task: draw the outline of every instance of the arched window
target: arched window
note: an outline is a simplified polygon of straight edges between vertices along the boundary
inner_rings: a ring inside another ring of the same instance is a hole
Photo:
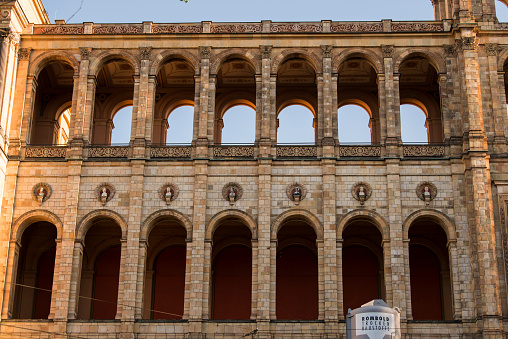
[[[413,223],[409,230],[409,259],[410,271],[412,315],[414,320],[453,320],[450,266],[447,245],[447,237],[441,226],[432,220],[420,219]]]
[[[278,115],[277,144],[315,144],[315,123],[314,114],[308,108],[301,105],[292,105],[283,109]]]
[[[182,319],[184,314],[185,277],[186,267],[186,229],[175,219],[164,218],[157,221],[155,225],[150,232],[148,240],[147,262],[145,276],[145,291],[143,317],[145,319]]]
[[[287,57],[280,65],[278,70],[276,95],[277,99],[276,106],[277,114],[277,144],[295,144],[316,143],[318,138],[317,97],[316,70],[309,60],[303,55],[295,54]]]
[[[504,23],[508,22],[508,2],[506,1],[502,1],[496,0],[496,15],[499,22],[503,22]]]
[[[99,71],[97,75],[97,81],[94,105],[93,127],[92,134],[92,144],[99,145],[109,145],[113,143],[129,143],[131,127],[134,84],[134,69],[130,62],[122,59],[112,59],[105,64]],[[121,126],[125,123],[130,126]],[[130,115],[130,119],[125,117]],[[113,134],[113,132],[116,126],[116,130]],[[112,138],[114,133],[114,141]],[[112,120],[116,117],[115,121]]]
[[[427,119],[424,111],[418,107],[414,105],[410,104],[400,105],[401,136],[403,143],[428,143],[428,138]]]
[[[21,240],[21,247],[18,260],[16,276],[14,280],[14,302],[12,316],[16,319],[48,319],[50,312],[56,249],[56,228],[53,224],[46,222],[36,222],[28,227],[23,233]]]
[[[293,220],[287,222],[279,231],[277,235],[276,292],[276,317],[280,320],[317,320],[319,309],[318,294],[318,262],[316,240],[316,234],[313,228],[305,222],[298,220]]]
[[[413,134],[418,132],[414,130],[408,132],[401,124],[401,133],[406,135],[409,140],[402,137],[403,142],[418,142],[439,143],[443,143],[443,132],[440,97],[440,88],[438,82],[438,73],[429,60],[425,56],[413,55],[401,62],[399,70],[400,74],[400,104],[408,107],[401,107],[401,123],[402,123],[404,111],[412,109],[415,112],[415,109],[405,104],[411,104],[417,107],[424,112],[423,116],[420,113],[410,113],[411,119],[406,119],[406,122],[412,121],[415,116],[426,117],[426,121],[422,124],[421,122],[412,122],[406,125],[416,126],[422,132],[421,126],[427,126],[427,139],[410,140],[417,137]]]
[[[213,319],[237,319],[241,320],[250,319],[251,315],[252,285],[252,256],[251,241],[252,235],[249,228],[236,220],[226,220],[216,229],[213,235],[212,264],[212,270],[211,311]]]
[[[384,274],[382,244],[382,236],[378,228],[371,223],[365,220],[356,220],[347,225],[343,233],[342,262],[343,290],[343,307],[344,315],[347,315],[348,309],[354,309],[374,299],[381,299],[385,296],[384,279]]]
[[[109,219],[103,219],[95,222],[86,233],[84,245],[79,297],[78,319],[115,319],[117,311],[117,305],[119,282],[121,247],[121,228],[113,221]]]
[[[338,140],[342,144],[380,143],[379,105],[377,74],[371,62],[367,60],[365,55],[360,54],[356,54],[341,63],[338,72],[337,92],[338,100]]]
[[[166,138],[166,144],[191,144],[193,135],[194,107],[192,106],[180,106],[171,112],[167,120],[168,122],[168,126]]]
[[[122,108],[115,113],[113,118],[112,123],[111,144],[129,144],[131,135],[132,115],[132,106],[127,106]]]
[[[153,138],[152,143],[157,145],[174,144],[191,144],[193,136],[195,83],[194,78],[195,70],[190,62],[183,58],[172,58],[164,63],[157,73],[157,84],[155,98],[155,104],[153,120]]]
[[[226,111],[223,117],[222,144],[253,144],[255,140],[256,112],[250,107],[244,105],[240,105],[231,108]]]
[[[354,104],[348,104],[350,105],[345,105],[339,108],[338,113],[338,136],[340,144],[370,144],[372,139],[371,132],[371,121],[369,113],[362,107]]]
[[[33,106],[31,129],[29,143],[33,145],[65,145],[69,137],[70,115],[70,108],[72,100],[74,68],[70,65],[61,61],[57,61],[51,63],[42,69],[37,76],[37,85]]]
[[[232,57],[222,64],[217,73],[216,103],[214,141],[217,144],[240,143],[254,143],[256,136],[256,88],[255,69],[253,64],[249,61],[239,57]]]

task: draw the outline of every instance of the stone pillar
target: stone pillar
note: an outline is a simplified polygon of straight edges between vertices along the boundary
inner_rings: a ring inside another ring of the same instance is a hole
[[[343,314],[344,302],[343,278],[342,269],[342,260],[343,240],[341,234],[337,234],[336,246],[334,254],[336,255],[337,271],[336,275],[337,277],[337,299],[338,317],[341,321],[345,319],[345,314]]]
[[[140,75],[134,77],[135,81],[133,100],[132,125],[131,128],[131,141],[133,145],[133,157],[138,158],[145,158],[145,148],[147,141],[147,125],[152,125],[147,123],[148,116],[150,115],[147,110],[149,106],[149,103],[153,97],[149,97],[149,93],[153,92],[153,87],[151,92],[150,88],[150,75],[149,77],[150,61],[149,59],[151,51],[151,47],[140,47]]]
[[[399,155],[398,147],[401,142],[400,129],[400,107],[399,84],[399,75],[394,73],[393,56],[394,45],[383,45],[382,49],[384,57],[384,87],[383,94],[384,98],[380,97],[380,101],[384,99],[384,104],[379,106],[384,106],[386,121],[386,136],[384,140],[386,148],[387,156],[392,157],[398,157]]]
[[[210,274],[210,265],[209,261],[211,248],[210,243],[206,249],[205,247],[206,215],[208,175],[208,160],[195,160],[194,167],[194,179],[193,216],[192,220],[193,226],[193,241],[189,243],[187,252],[192,254],[187,257],[187,261],[190,266],[190,281],[185,297],[190,302],[186,311],[189,318],[189,333],[195,335],[202,332],[201,323],[202,319],[208,319],[208,295],[209,297],[208,284],[204,282],[210,277],[204,277]]]
[[[7,31],[3,33],[0,44],[0,137],[2,141],[0,145],[4,148],[4,142],[6,138],[6,133],[9,129],[8,124],[11,117],[12,99],[12,95],[14,86],[13,82],[16,74],[16,57],[15,57],[19,43],[19,35],[16,33],[11,33],[6,36]]]
[[[507,152],[506,136],[504,132],[505,128],[508,124],[507,118],[506,99],[504,84],[500,87],[499,76],[497,66],[498,56],[498,48],[497,44],[486,44],[488,76],[491,101],[492,105],[494,136],[493,144],[494,148],[494,153],[503,154]]]
[[[466,110],[464,114],[468,115],[469,126],[466,152],[463,156],[465,167],[466,195],[468,210],[469,235],[471,243],[471,258],[477,268],[474,272],[475,292],[477,296],[478,320],[478,326],[482,328],[484,338],[498,338],[502,336],[502,325],[499,320],[501,313],[498,271],[495,247],[496,243],[495,237],[491,187],[489,158],[484,127],[482,103],[482,89],[480,85],[480,71],[476,37],[473,28],[464,27],[461,31],[460,47],[460,54],[464,69],[462,73],[464,87],[462,91],[466,93]]]
[[[258,230],[257,234],[258,238],[257,245],[257,297],[256,304],[257,308],[256,313],[259,332],[259,338],[271,338],[269,333],[270,329],[270,320],[275,319],[271,313],[271,298],[275,296],[272,293],[272,276],[276,269],[275,265],[272,264],[271,233],[271,214],[272,192],[272,160],[266,159],[258,160]],[[267,125],[265,131],[269,129]]]
[[[15,292],[17,288],[16,283],[17,274],[19,258],[19,254],[21,246],[19,242],[15,240],[11,241],[4,241],[10,245],[3,248],[8,251],[7,262],[7,266],[8,268],[5,281],[2,287],[3,291],[2,298],[2,319],[9,319],[13,317],[13,308],[15,296]]]
[[[82,264],[83,253],[84,247],[82,239],[77,239],[74,243],[73,251],[72,264],[71,274],[70,281],[70,290],[68,302],[68,319],[76,319],[78,315],[78,307],[80,303],[79,296],[82,292],[80,288],[81,286]]]
[[[338,139],[338,127],[337,104],[337,78],[332,76],[332,61],[331,56],[333,47],[329,45],[323,45],[321,46],[323,53],[323,73],[321,77],[321,84],[318,88],[318,114],[322,116],[318,125],[319,128],[322,132],[320,143],[323,147],[323,157],[335,157],[335,144]]]
[[[146,268],[147,252],[148,245],[147,240],[140,240],[139,243],[138,257],[137,274],[137,280],[134,319],[150,319],[150,314],[151,302],[149,302],[147,306],[145,303],[151,300],[153,271]]]
[[[446,70],[446,77],[442,77],[446,79],[446,84],[443,84],[440,80],[441,98],[448,98],[442,101],[443,118],[444,128],[444,138],[445,143],[449,141],[451,150],[451,154],[462,154],[462,138],[464,130],[464,123],[462,115],[462,99],[460,93],[460,82],[457,58],[457,51],[455,45],[443,45],[444,50]]]
[[[94,106],[95,102],[96,80],[96,75],[88,75],[87,80],[86,99],[84,108],[83,133],[83,141],[85,145],[91,144],[93,135],[90,135],[94,129]]]
[[[276,141],[276,134],[274,139],[274,137],[271,132],[271,127],[274,115],[276,115],[271,102],[273,98],[271,88],[271,78],[270,74],[271,70],[271,56],[272,46],[260,46],[262,56],[261,75],[256,78],[257,84],[256,91],[257,117],[256,132],[259,141],[259,157],[270,157],[272,144]]]
[[[323,194],[322,198],[323,204],[323,226],[324,230],[323,237],[323,270],[320,275],[323,281],[323,290],[324,294],[323,305],[323,319],[325,323],[326,332],[331,335],[338,332],[337,323],[339,319],[339,308],[337,274],[337,257],[336,252],[337,242],[336,197],[337,188],[336,185],[336,160],[328,159],[321,160],[323,188],[322,190]]]
[[[208,46],[204,47],[200,47],[201,67],[200,92],[199,109],[197,115],[197,120],[196,157],[208,157],[208,145],[213,142],[214,107],[215,105],[215,83],[210,76],[210,60],[212,49]]]

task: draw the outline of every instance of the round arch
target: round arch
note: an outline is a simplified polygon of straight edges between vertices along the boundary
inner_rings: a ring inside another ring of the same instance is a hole
[[[498,72],[504,72],[504,66],[507,62],[508,64],[508,48],[503,48],[498,54],[498,65],[497,63]]]
[[[414,212],[407,217],[403,224],[403,240],[409,240],[409,235],[408,237],[410,227],[412,226],[414,222],[421,218],[428,218],[432,220],[442,227],[447,236],[448,241],[456,241],[456,236],[455,227],[453,223],[448,216],[441,212],[437,210],[429,209],[423,209]]]
[[[42,221],[51,223],[56,227],[57,233],[57,240],[61,240],[63,232],[63,225],[59,217],[55,214],[49,211],[45,210],[34,210],[25,213],[16,219],[12,226],[11,240],[18,242],[20,242],[23,234],[26,229],[27,228],[34,223]]]
[[[292,218],[299,217],[305,220],[314,230],[316,234],[317,240],[323,240],[323,232],[324,234],[323,226],[319,219],[315,215],[309,211],[302,209],[291,209],[280,214],[277,218],[272,224],[271,229],[271,236],[272,240],[276,240],[280,228],[284,225],[287,220]]]
[[[284,50],[273,59],[271,70],[271,74],[277,74],[279,70],[280,65],[285,61],[294,56],[299,57],[305,60],[309,63],[316,73],[322,73],[322,59],[316,54],[307,50],[303,49],[288,49]]]
[[[51,51],[45,52],[37,56],[30,64],[28,72],[28,76],[33,76],[35,77],[39,75],[40,71],[50,64],[59,61],[67,64],[73,67],[75,75],[79,72],[79,63],[77,59],[71,53],[61,50],[63,51]]]
[[[214,215],[210,220],[206,229],[205,239],[211,241],[213,234],[222,221],[229,218],[237,218],[241,220],[245,226],[246,226],[250,229],[252,236],[252,240],[257,240],[257,224],[255,220],[251,216],[245,212],[239,210],[233,209],[229,209],[220,212]]]
[[[192,241],[192,235],[193,229],[192,224],[186,216],[180,212],[172,209],[166,210],[160,210],[155,212],[148,216],[142,224],[140,232],[140,240],[147,241],[149,235],[151,231],[158,221],[162,219],[169,218],[175,219],[177,221],[186,229],[187,236],[186,237],[186,241]]]
[[[373,111],[369,104],[362,100],[354,98],[351,98],[340,101],[338,105],[338,109],[339,109],[344,106],[349,105],[355,105],[364,109],[369,115],[372,120],[373,116]]]
[[[429,50],[418,48],[412,48],[403,51],[395,56],[393,64],[394,64],[394,73],[399,73],[400,65],[406,60],[413,57],[422,57],[428,60],[434,68],[438,74],[446,73],[446,68],[445,63],[441,55],[437,53],[427,51]]]
[[[76,240],[84,241],[87,232],[93,224],[94,221],[101,218],[107,218],[113,220],[121,229],[122,236],[121,239],[127,239],[127,224],[122,216],[116,212],[109,210],[105,209],[103,210],[99,210],[93,211],[89,213],[82,218],[77,225],[76,230]]]
[[[190,63],[194,70],[194,74],[197,75],[199,74],[200,66],[199,58],[193,53],[183,50],[176,49],[178,50],[165,50],[161,52],[154,55],[151,59],[151,64],[149,74],[152,75],[157,75],[160,70],[166,63],[176,59],[182,59]]]
[[[304,107],[310,110],[315,119],[317,116],[317,102],[309,95],[308,97],[301,99],[296,99],[288,94],[279,96],[276,109],[276,116],[278,117],[282,110],[290,106],[299,105]]]
[[[384,72],[384,66],[383,59],[381,55],[375,51],[370,49],[356,48],[350,48],[352,49],[347,49],[338,55],[332,62],[332,70],[337,73],[341,65],[346,61],[352,58],[360,58],[365,60],[373,67],[374,71],[378,74]]]
[[[212,57],[212,61],[210,67],[210,74],[216,74],[223,65],[230,60],[234,58],[242,59],[247,62],[252,66],[255,71],[255,74],[261,74],[261,61],[258,55],[257,55],[250,50],[244,49],[239,49],[235,48],[233,49],[229,49],[218,54]]]
[[[91,75],[96,76],[103,66],[111,60],[117,58],[119,58],[130,63],[134,70],[134,74],[140,74],[140,67],[139,60],[132,54],[124,50],[114,49],[115,50],[110,50],[102,52],[92,59],[91,64],[90,62],[89,70],[88,74]]]
[[[373,225],[377,227],[380,232],[382,236],[382,240],[385,241],[389,238],[389,228],[388,224],[383,217],[376,212],[362,209],[358,209],[350,212],[344,215],[340,220],[337,226],[337,238],[342,240],[342,235],[346,227],[353,221],[360,219],[371,221]]]
[[[251,108],[256,112],[255,98],[253,100],[249,100],[253,98],[248,98],[249,93],[233,93],[221,99],[221,103],[216,107],[217,113],[217,118],[222,119],[227,111],[233,107],[242,105]]]

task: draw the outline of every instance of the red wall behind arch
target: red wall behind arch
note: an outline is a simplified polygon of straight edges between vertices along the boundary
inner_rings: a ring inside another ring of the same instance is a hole
[[[57,248],[52,248],[44,253],[39,260],[38,266],[37,287],[39,289],[36,293],[34,312],[34,319],[47,319],[50,312],[51,301],[53,280],[56,249]]]
[[[119,279],[121,246],[115,246],[104,251],[99,257],[96,262],[95,270],[93,299],[92,319],[115,319],[117,308],[118,289]]]

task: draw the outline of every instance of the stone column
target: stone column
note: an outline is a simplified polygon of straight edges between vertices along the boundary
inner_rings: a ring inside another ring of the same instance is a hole
[[[323,148],[323,157],[335,157],[335,143],[338,138],[337,94],[337,79],[332,76],[332,61],[331,57],[333,46],[329,45],[323,45],[321,46],[323,53],[323,73],[321,77],[321,83],[318,87],[318,114],[322,116],[318,125],[319,129],[322,131],[320,143]]]
[[[457,59],[457,51],[455,45],[443,45],[444,50],[446,70],[446,83],[444,86],[440,80],[441,96],[442,98],[447,97],[446,104],[443,100],[442,110],[443,108],[444,138],[445,143],[449,137],[449,139],[451,154],[462,154],[462,140],[464,125],[462,114],[462,99],[460,93],[460,83]],[[448,128],[450,129],[448,133]]]
[[[274,318],[271,312],[271,298],[275,296],[271,293],[273,281],[271,279],[273,274],[277,269],[272,263],[271,257],[272,253],[271,246],[271,214],[272,192],[272,160],[268,159],[258,160],[258,229],[257,234],[258,238],[257,245],[257,298],[256,303],[257,308],[256,313],[259,332],[259,338],[271,338],[270,333],[270,325],[269,321]],[[265,131],[269,129],[267,125]]]
[[[13,317],[13,308],[15,296],[15,292],[18,287],[16,285],[17,272],[18,268],[19,254],[21,245],[18,241],[12,240],[14,241],[4,241],[10,245],[3,247],[8,252],[7,261],[8,272],[7,270],[5,277],[5,281],[2,287],[3,291],[2,296],[2,319],[9,319]]]
[[[477,296],[478,319],[483,330],[483,338],[498,338],[502,336],[502,326],[499,320],[501,316],[498,270],[495,247],[494,219],[492,205],[492,199],[489,158],[484,127],[482,103],[482,89],[480,85],[480,71],[476,37],[473,28],[464,27],[461,31],[460,54],[463,65],[462,77],[465,79],[462,91],[466,93],[465,113],[468,117],[469,127],[467,138],[467,153],[464,154],[463,159],[465,165],[466,193],[468,212],[469,235],[471,243],[471,257],[474,264],[477,268],[474,272],[475,292]]]
[[[504,85],[500,86],[497,64],[498,58],[498,48],[497,44],[486,44],[488,76],[491,101],[492,105],[494,136],[493,144],[494,148],[494,153],[503,154],[507,152],[506,137],[504,132],[505,127],[508,123],[507,118],[506,99]]]
[[[87,93],[84,107],[83,118],[83,142],[85,146],[91,144],[93,135],[91,135],[92,131],[94,128],[94,106],[95,102],[96,80],[96,75],[87,75],[87,86],[86,93]]]
[[[10,118],[11,120],[12,96],[16,72],[16,54],[19,43],[19,35],[16,33],[11,33],[6,36],[2,36],[2,39],[0,49],[0,123],[0,137],[2,138],[1,147],[4,147],[4,142],[6,138],[6,132],[9,130],[8,125]]]
[[[138,158],[145,158],[145,148],[147,141],[147,118],[149,114],[147,110],[152,97],[149,96],[150,90],[150,79],[149,75],[150,61],[149,59],[151,51],[151,47],[140,47],[140,56],[141,60],[140,65],[140,72],[139,76],[135,77],[135,82],[133,98],[133,103],[131,141],[134,148],[133,151],[133,157]]]
[[[70,290],[68,302],[69,302],[68,309],[68,319],[76,319],[78,314],[78,307],[80,303],[79,296],[81,293],[80,289],[81,285],[82,266],[82,260],[84,247],[82,239],[78,239],[74,242],[72,262],[72,267],[70,281]]]
[[[326,332],[330,334],[337,333],[338,329],[337,324],[339,317],[339,309],[337,273],[337,258],[336,251],[337,243],[336,196],[337,189],[336,184],[336,160],[328,159],[323,159],[321,162],[322,172],[323,190],[322,202],[323,200],[323,225],[324,229],[323,238],[323,272],[320,272],[322,277],[324,290],[323,311],[323,319],[325,322]]]
[[[201,67],[200,92],[199,105],[197,115],[197,126],[196,153],[196,157],[208,157],[208,145],[213,142],[214,107],[215,105],[215,83],[210,76],[210,60],[212,49],[208,46],[204,47],[200,47]]]
[[[386,136],[384,140],[386,148],[387,156],[392,157],[399,157],[399,152],[398,147],[401,142],[400,129],[400,107],[399,84],[399,75],[394,73],[393,56],[394,45],[383,45],[382,49],[384,57],[384,82],[383,99],[380,94],[380,101],[384,99],[384,104],[379,106],[384,106],[386,121]]]
[[[276,113],[271,109],[273,108],[271,102],[272,98],[271,85],[271,78],[270,74],[271,70],[271,56],[272,46],[260,46],[262,56],[261,75],[256,78],[257,84],[256,91],[257,117],[258,117],[256,126],[257,132],[256,132],[259,143],[260,147],[259,152],[259,157],[270,157],[271,151],[271,147],[274,141],[273,136],[271,133],[271,126],[274,114]]]
[[[152,270],[148,271],[146,265],[147,255],[147,251],[148,245],[147,240],[140,240],[139,243],[137,273],[137,282],[136,291],[134,319],[150,319],[150,311],[151,303],[148,303],[148,306],[145,305],[146,300],[150,300],[152,289],[151,291],[153,272]]]

